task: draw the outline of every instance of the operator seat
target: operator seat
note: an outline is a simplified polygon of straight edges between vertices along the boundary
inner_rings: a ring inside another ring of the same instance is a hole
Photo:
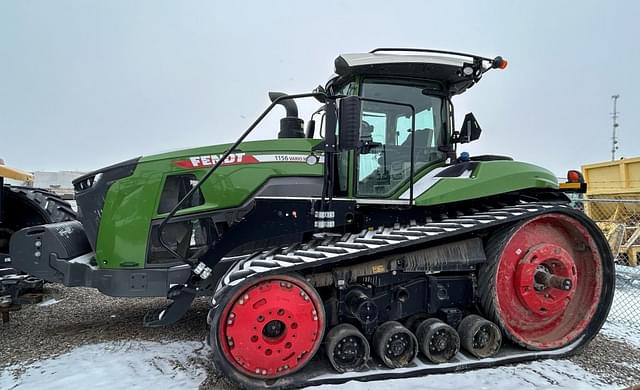
[[[416,129],[414,133],[415,151],[414,157],[416,162],[426,162],[430,161],[429,155],[433,148],[430,146],[433,138],[433,130],[428,128],[421,129]],[[389,164],[395,162],[410,162],[411,146],[411,138],[410,134],[400,145],[394,146],[387,146],[387,163]]]
[[[370,143],[373,139],[372,134],[373,136],[374,127],[367,122],[363,120],[361,122],[360,136],[360,140],[365,142],[369,141]]]

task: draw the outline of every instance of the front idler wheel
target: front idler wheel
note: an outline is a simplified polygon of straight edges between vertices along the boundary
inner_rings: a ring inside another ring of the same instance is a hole
[[[406,328],[396,321],[388,321],[379,326],[376,330],[373,337],[373,344],[377,355],[386,366],[390,368],[397,368],[404,367],[411,363],[418,353],[417,340],[415,336]]]
[[[502,336],[499,328],[493,323],[485,319],[478,315],[472,314],[463,318],[458,327],[458,331],[462,347],[474,356],[478,358],[485,358],[490,357],[496,354],[500,348],[502,341]]]
[[[325,327],[325,314],[321,299],[314,288],[301,278],[285,275],[275,275],[261,278],[238,290],[229,301],[218,320],[216,336],[224,359],[238,373],[248,377],[272,380],[295,372],[304,367],[313,357],[321,344]]]
[[[460,348],[460,338],[455,329],[438,319],[434,318],[430,318],[423,321],[418,324],[416,330],[416,336],[420,350],[432,363],[441,363],[446,362],[453,358]]]
[[[326,335],[324,345],[328,359],[336,371],[342,373],[349,371],[356,371],[364,368],[370,357],[370,347],[368,341],[360,331],[354,326],[350,324],[339,324],[331,329]]]

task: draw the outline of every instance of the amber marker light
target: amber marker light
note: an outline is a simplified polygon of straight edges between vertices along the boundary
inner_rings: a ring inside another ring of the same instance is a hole
[[[508,61],[501,57],[502,56],[497,56],[493,61],[492,66],[493,68],[506,69],[508,65]]]

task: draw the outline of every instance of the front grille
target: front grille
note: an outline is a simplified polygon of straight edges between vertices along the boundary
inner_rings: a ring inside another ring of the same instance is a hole
[[[96,175],[93,175],[89,177],[83,177],[78,180],[74,181],[74,188],[76,192],[80,192],[88,189],[92,187],[95,181]]]

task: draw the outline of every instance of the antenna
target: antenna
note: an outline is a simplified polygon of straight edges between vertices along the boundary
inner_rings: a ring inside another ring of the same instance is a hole
[[[621,95],[617,94],[612,96],[613,102],[613,111],[611,115],[613,123],[612,124],[612,147],[611,151],[612,157],[612,161],[615,160],[615,154],[618,147],[618,141],[616,135],[616,130],[619,125],[617,122],[619,112],[617,110],[617,101]]]

